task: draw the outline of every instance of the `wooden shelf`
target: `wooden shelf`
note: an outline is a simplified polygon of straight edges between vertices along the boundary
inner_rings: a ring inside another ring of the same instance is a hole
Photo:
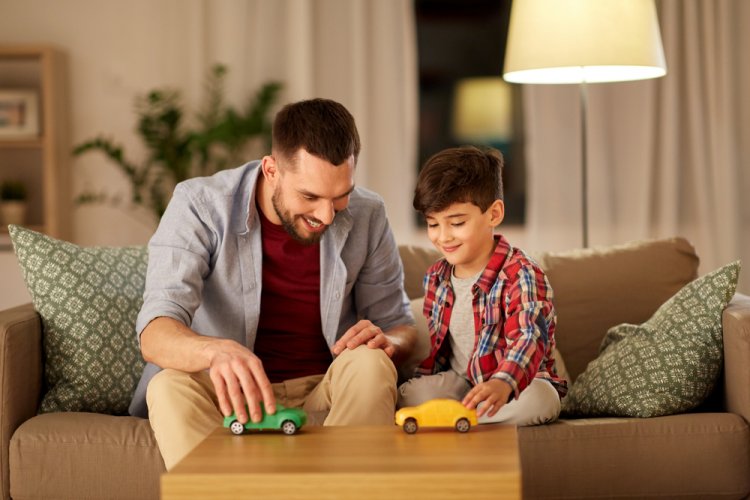
[[[69,162],[71,154],[69,134],[68,89],[67,61],[64,52],[51,45],[0,45],[0,88],[29,89],[37,92],[39,132],[39,137],[0,137],[0,180],[15,180],[25,183],[28,193],[28,206],[25,226],[57,238],[69,239],[72,200],[69,189]],[[7,235],[7,229],[3,223],[0,228],[0,235]]]
[[[0,149],[39,149],[44,147],[44,141],[41,137],[25,139],[0,138]]]

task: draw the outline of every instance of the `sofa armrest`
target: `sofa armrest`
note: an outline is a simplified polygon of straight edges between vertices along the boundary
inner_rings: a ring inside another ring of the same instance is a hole
[[[3,498],[9,498],[9,477],[8,456],[10,439],[17,428],[24,422],[36,414],[40,398],[42,378],[42,347],[41,343],[42,333],[41,319],[31,304],[0,311],[0,440],[2,444],[0,451],[0,493]]]
[[[723,313],[724,368],[725,398],[727,411],[743,416],[746,421],[750,422],[750,387],[747,382],[750,378],[750,297],[740,294],[736,294]]]

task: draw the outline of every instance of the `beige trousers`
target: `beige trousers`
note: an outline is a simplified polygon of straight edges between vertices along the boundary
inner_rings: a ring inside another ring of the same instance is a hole
[[[506,404],[492,417],[485,415],[479,418],[479,423],[505,423],[520,426],[537,425],[551,422],[557,419],[561,410],[561,402],[558,392],[551,383],[543,379],[535,378],[521,393],[518,398],[513,400]],[[411,379],[399,387],[398,403],[399,407],[416,406],[430,399],[447,398],[461,401],[472,387],[468,381],[451,370]]]
[[[382,424],[393,425],[396,400],[397,372],[390,358],[381,350],[361,346],[353,350],[346,350],[335,359],[325,374],[293,379],[272,385],[277,402],[288,407],[300,407],[309,412],[329,411],[323,425],[369,425]],[[166,368],[153,377],[147,388],[147,400],[150,422],[167,469],[170,469],[217,427],[222,425],[223,417],[218,407],[218,401],[208,372],[188,373]]]

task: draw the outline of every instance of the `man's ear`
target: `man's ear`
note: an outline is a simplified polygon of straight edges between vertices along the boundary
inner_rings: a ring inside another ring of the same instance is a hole
[[[504,218],[504,212],[505,214],[504,206],[504,202],[498,199],[490,206],[488,210],[490,214],[490,222],[493,227],[495,227],[501,224]]]
[[[265,179],[274,184],[280,174],[275,158],[272,156],[265,156],[262,158],[261,165],[262,171]]]

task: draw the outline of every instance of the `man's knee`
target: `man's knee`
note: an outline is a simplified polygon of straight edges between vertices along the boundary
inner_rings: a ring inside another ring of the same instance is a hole
[[[354,349],[348,349],[342,352],[336,360],[342,370],[349,372],[354,370],[359,375],[381,381],[385,380],[392,381],[395,386],[397,375],[397,371],[392,361],[382,349],[372,349],[365,346],[360,346]]]
[[[352,350],[347,350],[337,357],[330,369],[330,385],[328,391],[330,406],[330,412],[323,425],[359,425],[392,424],[396,400],[396,387],[397,375],[395,366],[382,349],[371,349],[366,346],[360,346]]]
[[[190,373],[172,369],[163,369],[155,375],[148,383],[146,397],[148,406],[152,407],[154,402],[169,403],[186,397],[193,397],[199,394],[205,397],[210,397],[206,388],[206,381],[202,380],[205,374],[199,373]]]
[[[185,378],[189,376],[187,373],[171,369],[163,369],[153,376],[149,382],[147,388],[147,400],[149,404],[155,399],[161,400],[165,396],[167,396],[172,393],[172,389],[176,384],[185,384]]]

